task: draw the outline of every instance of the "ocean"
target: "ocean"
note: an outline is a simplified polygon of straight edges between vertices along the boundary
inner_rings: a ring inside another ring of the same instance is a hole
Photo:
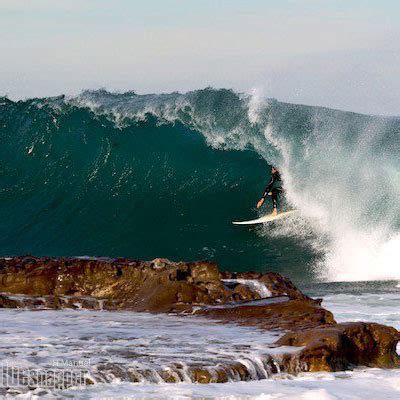
[[[207,88],[186,93],[139,95],[133,92],[113,93],[102,90],[83,92],[79,95],[13,101],[7,98],[0,98],[0,257],[20,255],[123,257],[144,260],[162,257],[177,261],[212,260],[228,271],[276,271],[290,278],[306,293],[324,299],[323,305],[333,313],[338,321],[358,320],[379,322],[400,328],[400,264],[400,118],[372,116],[318,107],[284,103],[263,97],[257,93],[244,94],[225,89]],[[273,399],[277,398],[338,399],[399,398],[400,371],[363,368],[337,373],[305,373],[296,377],[265,374],[255,360],[269,350],[269,336],[247,328],[232,327],[200,320],[186,324],[187,318],[123,312],[1,310],[3,332],[10,344],[1,349],[3,360],[15,353],[23,364],[46,365],[52,357],[89,355],[94,362],[93,379],[98,383],[85,389],[67,389],[63,395],[91,398],[133,396],[137,398],[174,398]],[[208,358],[211,364],[218,362],[218,357],[255,363],[255,381],[200,385],[185,381],[176,385],[157,382],[157,367],[173,364],[177,351],[185,362],[196,363],[196,357]],[[255,208],[269,178],[272,165],[280,169],[284,182],[285,192],[280,205],[281,210],[297,209],[296,216],[263,226],[234,226],[231,221],[254,218],[272,210],[269,201],[260,211]],[[150,373],[136,383],[127,383],[120,377],[137,362]],[[123,372],[98,373],[98,367],[111,359]],[[123,352],[128,341],[142,350],[134,362]],[[197,338],[196,345],[205,350],[198,354],[192,343]]]

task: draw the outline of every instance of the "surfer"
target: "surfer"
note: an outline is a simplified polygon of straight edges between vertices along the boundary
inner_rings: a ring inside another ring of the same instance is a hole
[[[270,180],[266,188],[262,197],[257,204],[257,208],[260,208],[264,203],[267,196],[270,195],[272,200],[273,209],[272,214],[274,216],[278,216],[277,205],[279,197],[283,190],[282,185],[282,181],[279,170],[274,167],[272,167]]]

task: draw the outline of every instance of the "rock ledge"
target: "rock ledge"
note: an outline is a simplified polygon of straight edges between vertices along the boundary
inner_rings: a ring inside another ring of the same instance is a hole
[[[220,272],[216,264],[209,262],[174,262],[164,259],[157,259],[147,262],[126,259],[84,258],[58,258],[26,256],[0,259],[0,308],[77,308],[195,314],[229,323],[234,323],[269,330],[280,330],[282,334],[276,346],[297,346],[299,351],[291,352],[274,361],[277,365],[277,371],[292,373],[304,371],[337,371],[360,365],[385,368],[400,367],[400,362],[395,348],[400,336],[396,329],[379,324],[358,322],[337,324],[331,312],[321,307],[321,300],[315,300],[305,295],[286,278],[276,273],[242,273]],[[226,373],[213,374],[199,368],[193,372],[194,381],[204,383],[225,381]],[[249,380],[249,373],[243,365],[238,365],[240,379]],[[171,381],[171,377],[166,377],[165,381]]]

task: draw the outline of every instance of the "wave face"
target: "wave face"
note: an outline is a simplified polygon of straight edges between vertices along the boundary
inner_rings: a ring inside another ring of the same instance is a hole
[[[375,117],[321,108],[283,103],[265,98],[257,93],[242,95],[229,90],[204,89],[183,94],[137,95],[131,92],[116,94],[102,90],[85,92],[74,98],[58,97],[14,102],[4,98],[0,100],[0,254],[4,256],[30,253],[36,255],[87,255],[122,256],[144,259],[166,257],[177,260],[213,259],[229,270],[277,270],[295,279],[354,280],[400,279],[400,269],[396,266],[400,255],[400,119]],[[300,209],[300,216],[266,227],[245,228],[231,225],[232,220],[254,218],[254,205],[262,193],[270,171],[270,165],[278,165],[285,180],[286,194],[283,207]]]

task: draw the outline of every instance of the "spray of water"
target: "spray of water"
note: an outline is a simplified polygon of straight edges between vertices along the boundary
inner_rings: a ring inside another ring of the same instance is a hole
[[[296,129],[290,130],[278,129],[271,120],[263,127],[264,135],[268,144],[278,150],[279,156],[278,162],[284,176],[287,198],[292,205],[301,212],[302,217],[281,223],[272,233],[276,235],[296,235],[305,240],[312,238],[309,242],[325,255],[313,268],[323,280],[339,281],[399,279],[400,275],[398,260],[400,256],[400,237],[398,226],[400,215],[400,185],[399,176],[400,166],[395,150],[399,148],[399,131],[392,128],[387,120],[382,119],[351,121],[335,118],[336,115],[326,116],[326,110],[322,110],[324,114],[315,113],[310,121],[310,128],[306,135],[299,135]],[[249,118],[254,119],[254,108],[249,108]],[[258,110],[265,116],[268,110],[260,108],[258,100]]]

